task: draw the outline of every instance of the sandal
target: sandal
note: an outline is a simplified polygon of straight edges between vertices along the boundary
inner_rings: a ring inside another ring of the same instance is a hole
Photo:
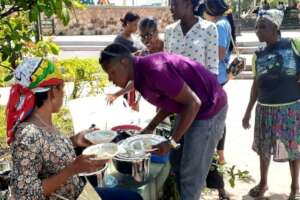
[[[258,185],[254,187],[249,191],[249,194],[250,196],[256,198],[265,196],[264,195],[264,194],[268,189],[268,187],[267,187],[263,189],[260,188],[260,185]]]

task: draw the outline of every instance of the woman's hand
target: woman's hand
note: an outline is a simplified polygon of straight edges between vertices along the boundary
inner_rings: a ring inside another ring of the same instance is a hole
[[[244,116],[242,121],[242,125],[244,129],[249,129],[251,127],[249,122],[251,117],[251,112],[246,111],[245,115]]]
[[[110,105],[119,97],[117,95],[113,94],[107,94],[106,100],[108,105]]]
[[[90,128],[92,129],[85,130],[78,133],[70,138],[72,140],[73,146],[78,147],[87,147],[91,145],[93,144],[89,141],[85,139],[84,135],[88,133],[92,132],[96,130],[100,130],[96,128]]]
[[[108,161],[109,160],[98,160],[94,158],[97,156],[93,155],[81,155],[77,157],[70,166],[70,168],[73,173],[73,174],[86,173],[90,173],[94,172],[103,168]]]

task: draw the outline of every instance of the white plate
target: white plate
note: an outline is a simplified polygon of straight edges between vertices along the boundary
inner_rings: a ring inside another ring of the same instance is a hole
[[[148,134],[144,134],[142,135],[138,135],[128,138],[122,143],[123,148],[135,151],[137,152],[142,151],[151,151],[153,145],[156,145],[162,142],[166,141],[166,138],[158,135]]]
[[[83,151],[82,154],[85,155],[96,155],[96,158],[94,159],[100,160],[104,160],[111,159],[116,155],[118,154],[119,150],[119,148],[117,144],[113,143],[102,143],[104,144],[99,144],[90,146]]]
[[[95,131],[88,133],[84,135],[85,139],[86,139],[92,143],[95,144],[107,143],[112,141],[117,135],[117,133],[113,131],[98,130],[96,131]]]

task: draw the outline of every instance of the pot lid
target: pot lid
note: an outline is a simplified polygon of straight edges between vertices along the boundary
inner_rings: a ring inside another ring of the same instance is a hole
[[[162,142],[166,141],[166,138],[162,136],[150,134],[145,134],[141,135],[136,135],[128,138],[118,143],[122,149],[116,157],[122,159],[138,159],[148,157],[149,152],[151,152],[153,144],[154,145],[156,145]]]

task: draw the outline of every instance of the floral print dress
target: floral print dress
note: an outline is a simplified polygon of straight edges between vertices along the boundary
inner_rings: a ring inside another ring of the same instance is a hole
[[[40,128],[33,124],[26,122],[19,125],[15,135],[15,138],[11,146],[13,162],[13,167],[11,177],[12,194],[16,200],[25,200],[29,199],[34,200],[41,200],[48,199],[53,200],[58,198],[52,196],[47,198],[43,195],[42,180],[54,175],[59,172],[73,161],[76,157],[71,140],[68,139],[58,133],[50,133],[41,128]],[[69,178],[66,184],[61,186],[55,193],[70,200],[77,199],[84,187],[84,183],[77,175]]]

